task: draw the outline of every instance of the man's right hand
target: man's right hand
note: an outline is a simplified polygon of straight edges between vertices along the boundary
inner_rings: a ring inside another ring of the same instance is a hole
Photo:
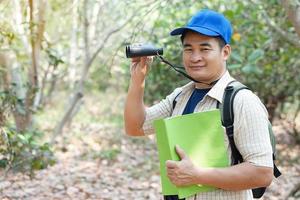
[[[131,79],[134,84],[143,84],[145,80],[145,78],[148,72],[153,59],[152,57],[135,57],[137,58],[132,58],[131,63],[131,70],[130,68],[131,74]]]

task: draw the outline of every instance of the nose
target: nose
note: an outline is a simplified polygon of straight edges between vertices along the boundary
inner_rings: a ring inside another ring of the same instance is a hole
[[[197,51],[195,51],[191,54],[190,59],[190,61],[193,62],[197,62],[202,61],[203,58],[202,57],[201,53]]]

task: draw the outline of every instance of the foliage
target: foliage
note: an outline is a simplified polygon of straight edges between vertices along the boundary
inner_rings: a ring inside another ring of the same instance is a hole
[[[7,128],[2,128],[1,133],[1,139],[0,154],[2,155],[0,159],[0,167],[20,171],[24,171],[29,172],[32,174],[34,170],[44,169],[44,168],[55,163],[55,159],[52,151],[50,147],[47,143],[40,144],[39,138],[44,134],[36,130],[28,131],[21,133],[17,132],[14,128],[5,127]]]
[[[14,96],[10,95],[10,92],[6,90],[2,91],[0,91],[0,127],[4,125],[6,121],[9,110],[15,105],[16,100]]]
[[[111,82],[110,80],[112,77],[110,70],[106,65],[100,64],[100,67],[94,68],[91,69],[91,76],[89,80],[87,80],[86,87],[88,89],[95,89],[99,91],[104,91],[110,86]]]
[[[9,125],[10,113],[18,109],[22,113],[22,99],[18,99],[17,95],[13,92],[14,90],[10,89],[6,90],[0,91],[0,131],[0,168],[5,168],[8,170],[12,170],[30,172],[30,174],[33,174],[33,170],[37,170],[46,168],[47,166],[55,163],[55,159],[52,151],[50,147],[47,143],[42,144],[39,140],[44,134],[36,129],[29,129],[29,128],[24,131],[20,131],[16,130],[15,126]],[[12,89],[15,86],[11,86]]]
[[[13,90],[5,90],[0,93],[0,123],[0,168],[5,168],[8,170],[12,169],[13,170],[30,172],[32,174],[34,170],[43,169],[49,165],[53,165],[55,161],[53,153],[48,144],[40,144],[39,137],[40,139],[43,135],[40,131],[27,129],[27,130],[22,132],[18,131],[13,127],[8,124],[9,115],[10,111],[17,109],[20,101],[12,91]],[[23,107],[18,108],[20,109]]]
[[[116,159],[117,155],[118,156],[119,153],[120,155],[120,149],[112,148],[114,149],[109,149],[98,152],[95,152],[93,156],[94,159],[101,158],[99,159],[112,160]]]
[[[290,44],[270,27],[267,20],[263,18],[269,17],[276,21],[281,25],[283,30],[287,30],[287,34],[294,33],[290,23],[286,23],[286,15],[282,9],[280,3],[268,4],[259,3],[255,4],[244,2],[234,10],[231,10],[232,20],[236,27],[235,35],[241,35],[241,39],[233,37],[233,56],[229,68],[234,75],[238,77],[257,93],[262,99],[267,107],[272,118],[276,115],[275,111],[281,104],[289,102],[295,104],[300,95],[298,88],[300,87],[300,69],[299,56],[300,50],[295,46]],[[232,16],[235,14],[244,15],[244,17],[237,18]],[[266,16],[267,9],[269,16]],[[247,10],[241,9],[247,7]]]

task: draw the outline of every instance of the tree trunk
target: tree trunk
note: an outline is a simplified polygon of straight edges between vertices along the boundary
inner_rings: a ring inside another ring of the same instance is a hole
[[[44,0],[39,1],[38,8],[38,21],[36,22],[34,18],[35,9],[34,0],[29,0],[28,3],[29,7],[30,31],[30,35],[31,53],[30,51],[31,59],[31,66],[28,70],[28,76],[29,88],[24,88],[22,83],[23,81],[21,78],[21,71],[18,70],[18,66],[16,66],[12,75],[14,80],[17,85],[16,90],[17,88],[18,98],[24,101],[19,102],[14,113],[14,117],[17,129],[20,132],[24,131],[30,127],[32,122],[32,114],[34,107],[34,103],[36,96],[36,92],[38,88],[38,73],[39,63],[41,44],[44,32],[45,22],[44,18],[45,14],[46,6],[46,1]],[[19,2],[15,1],[15,4],[19,6]],[[19,27],[18,30],[23,31],[22,27]],[[27,42],[24,42],[25,47],[26,49]],[[20,17],[23,15],[19,13],[18,16]],[[17,26],[22,26],[22,24],[17,24]],[[34,25],[37,24],[37,27]]]
[[[46,85],[48,76],[49,76],[49,73],[52,67],[53,66],[49,64],[46,70],[45,71],[42,79],[41,82],[40,92],[38,93],[39,97],[40,98],[36,98],[38,102],[37,101],[35,107],[37,107],[42,104],[42,105],[44,104],[45,92]]]
[[[21,132],[25,130],[26,128],[30,126],[31,120],[31,115],[26,109],[26,96],[27,90],[24,82],[22,78],[22,71],[18,63],[11,63],[11,70],[10,72],[12,80],[12,90],[13,94],[17,97],[18,101],[17,101],[14,109],[13,110],[13,114],[16,127],[17,131]]]
[[[295,29],[296,34],[297,32],[299,39],[300,37],[300,8],[299,1],[297,4],[297,1],[285,0],[281,0],[281,2],[286,11],[287,15],[288,15],[288,19],[290,20],[293,25]]]
[[[77,0],[73,5],[72,10],[72,28],[71,32],[70,49],[69,61],[68,72],[69,81],[70,85],[70,89],[74,89],[75,81],[76,83],[77,73],[78,73],[76,65],[76,61],[78,50],[78,41],[77,36],[79,31],[78,28],[78,6],[75,6],[79,3],[78,2]]]
[[[74,95],[70,102],[69,107],[67,108],[65,113],[63,117],[59,123],[57,125],[52,136],[50,143],[53,144],[55,142],[55,138],[62,133],[64,127],[66,123],[70,120],[70,116],[72,116],[73,111],[78,102],[83,96],[82,92],[78,91],[74,94]]]
[[[52,76],[50,80],[50,84],[48,92],[46,98],[46,103],[49,103],[51,101],[53,94],[54,91],[57,84],[58,76],[57,74],[53,73],[52,72]],[[55,70],[55,68],[52,69]]]
[[[28,106],[31,106],[33,110],[36,110],[40,103],[41,95],[41,90],[39,86],[38,74],[38,70],[40,67],[40,61],[41,41],[42,43],[45,27],[45,16],[47,3],[46,0],[40,0],[38,4],[38,15],[37,28],[38,29],[34,30],[32,22],[33,24],[35,22],[32,11],[35,11],[34,10],[33,5],[33,0],[29,0],[29,4],[31,9],[30,16],[30,22],[31,26],[30,30],[31,34],[32,64],[32,67],[30,71],[29,69],[29,76],[31,88],[30,87],[29,93],[30,97],[28,99]]]
[[[6,54],[2,53],[0,53],[0,81],[3,85],[3,90],[5,91],[9,91],[9,77],[7,72],[8,70],[8,59]],[[1,102],[0,113],[0,128],[4,126],[6,121],[6,113],[7,109],[9,109],[6,104],[6,102]],[[0,89],[2,89],[1,87]],[[4,99],[3,101],[5,101]],[[1,135],[1,131],[0,133]]]
[[[268,99],[266,106],[267,110],[268,110],[269,118],[270,122],[272,122],[274,118],[276,113],[275,113],[277,105],[278,105],[278,102],[276,98],[272,96],[271,95]]]

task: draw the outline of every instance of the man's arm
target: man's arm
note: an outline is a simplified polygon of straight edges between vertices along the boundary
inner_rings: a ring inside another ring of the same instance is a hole
[[[144,134],[142,128],[145,118],[145,108],[143,98],[144,95],[145,79],[149,66],[151,62],[151,58],[147,57],[143,57],[139,58],[133,58],[131,65],[131,78],[127,96],[125,104],[124,114],[125,130],[128,135],[135,136],[143,136]]]
[[[167,172],[168,176],[172,183],[178,186],[190,185],[195,184],[200,184],[212,186],[226,190],[242,190],[260,187],[265,187],[271,184],[273,175],[273,169],[269,167],[259,167],[247,162],[225,168],[199,168],[195,167],[191,161],[186,155],[182,149],[176,146],[176,150],[182,161],[170,161],[170,160],[166,162]]]
[[[273,169],[269,167],[262,167],[256,166],[248,162],[243,162],[243,163],[226,168],[198,169],[197,177],[198,181],[196,181],[206,185],[212,185],[219,188],[226,190],[242,190],[261,187],[266,187],[270,185],[272,181],[273,173]]]

